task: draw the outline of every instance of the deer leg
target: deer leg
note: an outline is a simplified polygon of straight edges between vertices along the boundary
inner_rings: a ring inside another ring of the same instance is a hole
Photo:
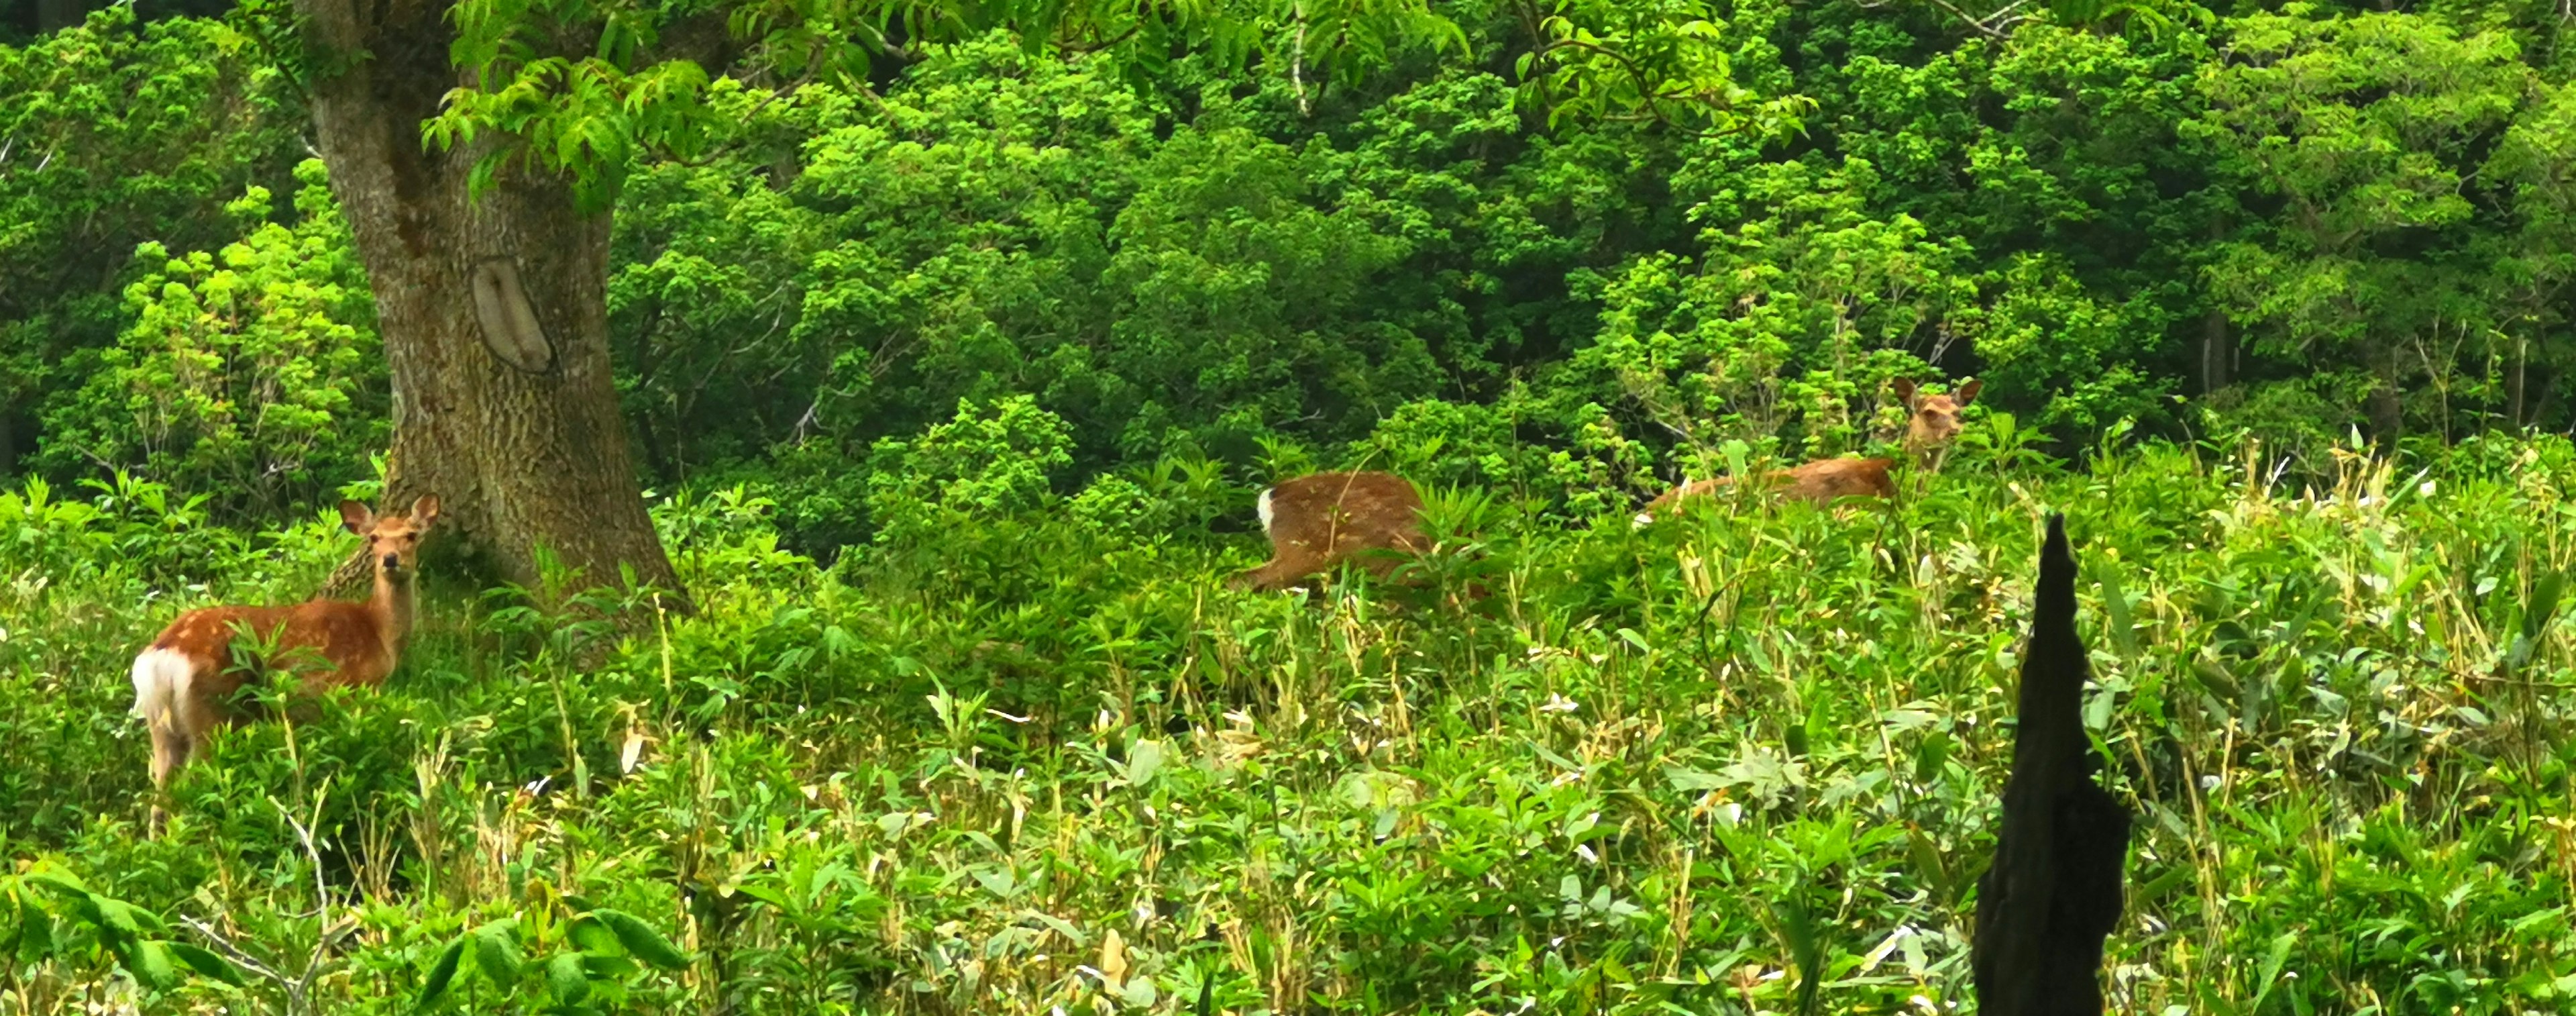
[[[151,776],[154,794],[147,821],[148,834],[157,838],[166,826],[169,813],[166,808],[168,783],[175,772],[186,764],[192,752],[193,742],[188,735],[174,727],[175,716],[151,717],[149,730],[152,743]]]

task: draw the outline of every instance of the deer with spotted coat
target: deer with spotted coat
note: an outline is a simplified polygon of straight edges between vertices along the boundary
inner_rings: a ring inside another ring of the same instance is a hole
[[[364,603],[320,599],[287,606],[218,606],[187,611],[175,619],[133,662],[134,711],[145,720],[152,741],[151,778],[157,793],[165,792],[172,775],[203,747],[215,728],[248,719],[232,702],[242,687],[277,669],[304,675],[289,691],[310,697],[337,687],[376,688],[395,669],[414,617],[413,584],[419,543],[438,518],[438,497],[418,497],[407,513],[379,516],[354,500],[339,506],[345,529],[367,540],[374,595]],[[156,802],[151,827],[158,830],[166,814]],[[250,650],[236,662],[236,638]]]
[[[1790,469],[1771,471],[1762,475],[1762,488],[1783,497],[1826,505],[1844,497],[1893,498],[1898,493],[1892,471],[1899,461],[1891,458],[1836,457],[1812,461]],[[1969,380],[1953,394],[1926,394],[1911,379],[1898,379],[1891,385],[1908,410],[1908,430],[1904,445],[1907,459],[1922,463],[1956,439],[1961,430],[1960,413],[1977,396],[1982,381]],[[1715,477],[1685,484],[1658,497],[1634,518],[1635,526],[1642,527],[1673,515],[1680,500],[1711,494],[1734,484],[1735,477]]]
[[[1383,579],[1398,562],[1383,550],[1418,555],[1430,546],[1420,523],[1424,502],[1411,482],[1388,472],[1324,472],[1290,479],[1261,492],[1256,510],[1274,550],[1271,560],[1234,578],[1232,585],[1266,591],[1282,589],[1356,558],[1362,567]]]

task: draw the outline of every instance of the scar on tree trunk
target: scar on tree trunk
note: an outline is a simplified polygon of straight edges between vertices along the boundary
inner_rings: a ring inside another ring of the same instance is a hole
[[[1980,881],[1971,963],[1981,1011],[1989,1016],[2098,1016],[2104,1009],[2098,979],[2105,938],[2119,920],[2131,815],[2091,777],[2097,761],[2079,715],[2089,664],[2075,629],[2075,566],[2060,514],[2050,516],[2042,554],[2032,633],[2022,670],[2013,766],[2004,794],[2002,825],[1994,859]]]

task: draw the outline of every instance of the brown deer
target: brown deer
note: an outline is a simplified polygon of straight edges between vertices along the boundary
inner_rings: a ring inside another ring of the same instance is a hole
[[[1274,549],[1271,561],[1234,577],[1231,585],[1265,591],[1281,589],[1370,551],[1390,550],[1418,554],[1429,545],[1421,527],[1422,499],[1408,480],[1385,472],[1333,472],[1308,475],[1287,480],[1262,492],[1257,503],[1258,514]],[[1384,555],[1367,555],[1360,563],[1373,574],[1384,578],[1396,563]]]
[[[375,687],[393,671],[413,620],[413,581],[420,539],[438,519],[439,501],[435,496],[418,497],[407,514],[378,516],[354,500],[339,505],[344,527],[367,540],[367,557],[374,565],[373,597],[364,603],[320,599],[288,606],[216,606],[181,613],[134,661],[135,712],[145,719],[152,741],[151,777],[157,792],[166,790],[170,776],[200,750],[215,727],[247,719],[231,704],[235,692],[279,666],[293,672],[301,658],[316,654],[330,668],[306,667],[314,672],[290,690],[312,696],[335,687]],[[274,656],[235,666],[233,650],[237,633],[273,650]],[[164,814],[156,804],[152,825],[157,829]]]
[[[1772,471],[1763,475],[1764,486],[1782,496],[1824,505],[1845,497],[1893,498],[1897,489],[1891,473],[1897,459],[1838,457],[1812,461],[1790,469]],[[1891,385],[1908,410],[1908,431],[1904,446],[1907,457],[1920,462],[1957,438],[1961,428],[1959,415],[1981,389],[1981,380],[1966,381],[1954,394],[1922,394],[1911,379],[1896,379]],[[1689,483],[1660,495],[1634,518],[1639,528],[1670,515],[1681,499],[1709,494],[1733,483],[1734,477],[1717,477]]]

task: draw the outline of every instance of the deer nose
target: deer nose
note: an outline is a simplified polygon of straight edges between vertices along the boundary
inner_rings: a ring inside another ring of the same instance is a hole
[[[385,554],[382,559],[382,563],[384,567],[389,569],[398,567],[399,563],[399,559],[398,555],[392,554]]]

